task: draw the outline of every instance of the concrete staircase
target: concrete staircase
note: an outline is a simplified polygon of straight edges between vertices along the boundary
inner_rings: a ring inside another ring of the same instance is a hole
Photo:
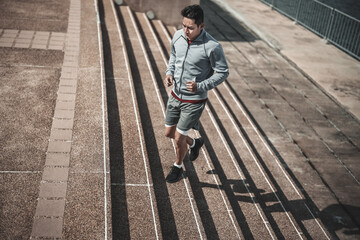
[[[207,13],[206,28],[215,38],[221,41],[230,66],[230,75],[226,82],[209,92],[209,99],[201,120],[201,130],[190,134],[204,137],[205,143],[198,160],[191,162],[186,158],[184,162],[185,178],[176,184],[166,184],[165,178],[175,159],[174,143],[163,136],[165,109],[170,90],[163,85],[164,74],[169,56],[171,38],[176,28],[166,26],[159,20],[149,21],[144,13],[134,12],[127,6],[117,6],[111,1],[99,1],[99,7],[103,45],[108,116],[112,231],[113,239],[310,239],[350,238],[333,221],[334,214],[326,211],[327,206],[337,207],[337,216],[356,226],[360,217],[345,206],[355,206],[355,198],[341,192],[329,175],[322,173],[321,163],[312,158],[315,144],[325,144],[332,149],[314,125],[326,116],[325,121],[330,120],[351,148],[358,151],[360,144],[358,133],[352,132],[331,113],[321,112],[322,106],[328,105],[331,101],[302,76],[300,72],[255,36],[234,21],[230,28],[230,19],[224,17],[211,2],[203,1],[203,7]],[[358,195],[359,168],[353,168],[338,154],[325,149],[322,153],[331,158],[332,163],[341,174],[346,185]],[[348,118],[349,125],[357,122]],[[335,110],[341,109],[333,103]]]

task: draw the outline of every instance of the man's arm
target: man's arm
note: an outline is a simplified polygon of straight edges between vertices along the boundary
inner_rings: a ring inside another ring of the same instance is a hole
[[[174,39],[172,39],[171,44],[171,52],[168,65],[167,69],[165,73],[166,73],[166,76],[170,76],[168,75],[174,76],[175,66],[176,55],[174,45]]]
[[[211,66],[215,73],[209,78],[201,82],[197,83],[197,91],[203,92],[204,91],[208,91],[214,88],[220,84],[228,77],[229,73],[229,71],[225,56],[222,48],[220,44],[219,44],[211,52],[210,51],[209,58]]]
[[[166,72],[165,71],[166,76],[164,82],[165,86],[169,87],[169,86],[173,85],[173,83],[174,79],[173,79],[175,68],[175,62],[176,58],[174,45],[174,41],[172,39],[171,44],[171,52],[169,60],[169,63]]]

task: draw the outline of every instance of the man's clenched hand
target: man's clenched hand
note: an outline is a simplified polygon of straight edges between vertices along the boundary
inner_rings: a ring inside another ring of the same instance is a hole
[[[173,82],[174,80],[172,75],[167,75],[164,81],[165,85],[165,86],[169,87],[173,85]]]
[[[187,81],[186,84],[186,89],[191,92],[196,92],[197,90],[197,83],[193,81]]]

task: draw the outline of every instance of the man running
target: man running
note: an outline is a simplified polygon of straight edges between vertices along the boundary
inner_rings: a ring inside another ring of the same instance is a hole
[[[182,163],[187,151],[187,144],[190,148],[189,157],[192,162],[198,157],[200,149],[204,142],[203,138],[193,139],[188,136],[190,129],[194,129],[199,130],[199,120],[207,100],[207,91],[211,90],[224,81],[229,74],[227,63],[220,43],[204,30],[204,14],[202,8],[198,5],[192,5],[184,8],[181,12],[183,19],[182,23],[183,29],[176,32],[171,43],[171,54],[168,67],[166,71],[165,86],[173,86],[172,92],[167,104],[165,124],[165,136],[171,138],[175,139],[177,159],[172,169],[166,178],[166,182],[173,183],[179,181],[183,174]]]

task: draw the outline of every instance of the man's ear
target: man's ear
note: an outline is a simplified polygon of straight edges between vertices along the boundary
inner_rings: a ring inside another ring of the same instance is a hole
[[[201,31],[204,27],[204,23],[201,23],[200,26]]]

